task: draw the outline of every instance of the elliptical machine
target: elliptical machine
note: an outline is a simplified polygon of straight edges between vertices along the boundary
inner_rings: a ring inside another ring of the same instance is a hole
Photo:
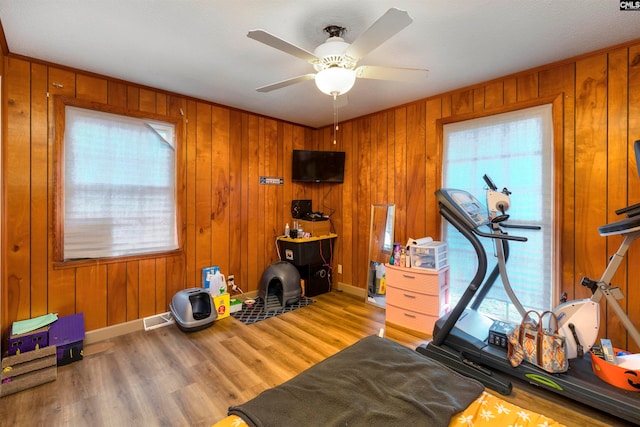
[[[511,302],[517,310],[521,318],[525,315],[527,311],[522,305],[511,286],[506,267],[509,256],[509,240],[499,238],[508,234],[505,229],[535,230],[539,230],[542,228],[537,226],[518,224],[512,224],[507,222],[510,216],[507,212],[511,206],[510,196],[512,193],[505,186],[500,192],[492,179],[486,174],[482,177],[487,185],[486,192],[486,197],[488,216],[488,225],[492,233],[497,237],[493,241],[495,248],[495,254],[497,261],[495,266],[484,283],[470,308],[477,311],[499,275],[505,291]],[[513,240],[525,242],[528,240],[524,237],[519,237]]]
[[[554,312],[563,319],[560,324],[574,339],[576,356],[580,345],[585,355],[571,359],[568,374],[550,374],[534,365],[525,362],[514,368],[507,359],[507,348],[489,342],[489,330],[495,326],[495,321],[477,310],[500,271],[500,260],[486,281],[487,265],[487,255],[479,238],[487,238],[495,241],[498,252],[510,241],[525,242],[527,238],[509,235],[501,229],[506,225],[498,219],[487,216],[487,209],[471,194],[463,190],[442,188],[436,192],[440,213],[450,223],[470,242],[478,258],[476,273],[455,307],[435,323],[432,341],[415,349],[420,353],[444,364],[462,374],[479,380],[486,386],[502,394],[510,394],[512,386],[509,376],[554,392],[640,425],[640,394],[614,387],[596,377],[591,368],[590,354],[583,349],[593,344],[586,334],[572,333],[570,323],[578,332],[584,323],[576,314],[592,303],[597,304],[603,295],[609,302],[614,301],[612,306],[633,339],[640,345],[640,334],[614,298],[616,293],[610,286],[610,281],[632,242],[640,236],[640,204],[621,210],[619,214],[626,214],[628,218],[599,227],[602,236],[617,234],[624,236],[624,241],[612,259],[589,301],[568,302],[559,306]],[[640,141],[635,141],[636,157],[640,161]],[[486,182],[494,192],[497,188],[485,178]],[[485,226],[489,226],[490,233],[480,231]],[[568,345],[573,339],[567,338]],[[505,197],[498,195],[498,200]]]

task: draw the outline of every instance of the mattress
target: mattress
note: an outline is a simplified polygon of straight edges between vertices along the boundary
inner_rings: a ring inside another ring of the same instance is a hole
[[[218,427],[231,426],[267,427],[272,426],[366,426],[427,425],[431,427],[494,425],[543,426],[560,426],[554,420],[513,405],[485,391],[480,382],[461,375],[445,366],[393,341],[375,336],[369,336],[340,351],[280,385],[264,391],[249,401],[229,408],[228,417],[214,425]]]

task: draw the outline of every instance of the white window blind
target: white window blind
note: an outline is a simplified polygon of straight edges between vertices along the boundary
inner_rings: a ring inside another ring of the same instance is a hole
[[[509,242],[510,255],[507,265],[507,270],[512,287],[524,307],[529,309],[546,310],[552,306],[553,282],[553,149],[552,106],[550,104],[486,117],[444,125],[443,187],[463,189],[470,192],[486,205],[486,185],[482,178],[484,174],[489,175],[500,189],[507,187],[511,192],[510,223],[541,226],[542,230],[509,230],[509,234],[527,237],[527,242]],[[474,251],[466,239],[445,220],[443,224],[443,238],[448,244],[450,271],[451,296],[455,304],[470,282],[477,268],[477,260]],[[479,310],[504,319],[520,321],[520,315],[510,302],[499,277]],[[496,261],[493,243],[489,239],[481,238],[488,255],[490,272]]]
[[[178,249],[176,215],[175,178],[175,133],[173,124],[153,121],[74,107],[66,105],[65,112],[64,158],[64,238],[63,257],[68,260],[75,259],[113,257],[166,251]]]

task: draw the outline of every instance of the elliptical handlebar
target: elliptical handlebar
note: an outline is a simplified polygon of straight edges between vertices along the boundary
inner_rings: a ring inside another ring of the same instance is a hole
[[[498,190],[498,188],[490,177],[486,174],[484,174],[483,177],[483,179],[487,185],[491,190],[496,191]]]
[[[525,242],[529,240],[525,237],[519,236],[513,236],[506,234],[485,233],[480,231],[474,228],[473,232],[478,235],[484,237],[501,240],[509,240],[514,241]]]
[[[510,216],[506,213],[511,205],[510,195],[513,194],[505,187],[502,191],[498,191],[498,188],[494,181],[487,174],[483,174],[483,179],[487,185],[486,194],[487,207],[489,214],[489,219],[495,233],[497,227],[528,230],[541,230],[540,226],[525,225],[517,224],[508,224],[507,221]],[[527,241],[525,237],[524,240],[505,238],[505,240]],[[489,237],[485,233],[483,237]],[[501,238],[496,236],[493,238]]]
[[[500,226],[506,228],[520,229],[533,230],[540,230],[543,228],[540,226],[526,225],[501,223]]]
[[[529,225],[515,224],[508,224],[504,223],[506,224],[501,224],[502,227],[507,228],[525,229],[534,230],[539,230],[543,228],[540,226]]]

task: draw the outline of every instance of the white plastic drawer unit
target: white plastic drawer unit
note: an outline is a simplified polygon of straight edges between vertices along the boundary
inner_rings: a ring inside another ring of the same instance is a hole
[[[413,268],[432,270],[439,270],[447,267],[448,263],[447,244],[442,242],[431,242],[427,244],[419,246],[409,246],[411,266]]]

